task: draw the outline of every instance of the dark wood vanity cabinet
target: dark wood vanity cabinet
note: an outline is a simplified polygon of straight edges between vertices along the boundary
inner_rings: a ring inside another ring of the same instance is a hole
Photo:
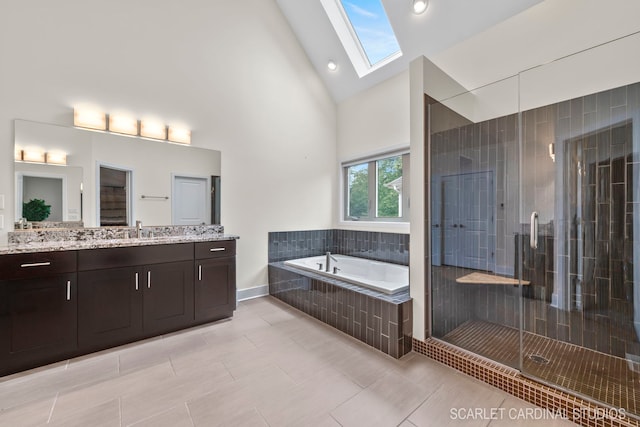
[[[194,323],[193,264],[193,243],[181,244],[99,249],[79,252],[78,270],[79,293],[78,334],[80,347],[95,350],[186,327]]]
[[[0,256],[0,376],[39,366],[44,364],[231,316],[236,307],[235,270],[235,240],[207,242],[185,243],[4,255]]]
[[[143,291],[144,298],[143,303],[143,324],[145,334],[153,335],[164,332],[172,331],[192,325],[194,321],[194,294],[193,261],[185,261],[146,266],[144,269],[145,283]]]
[[[79,306],[78,315],[79,319],[78,338],[81,347],[89,349],[105,348],[112,345],[116,345],[142,336],[142,293],[140,279],[142,275],[142,269],[134,267],[122,267],[109,269],[85,271],[78,272],[78,279],[80,286],[78,293]]]
[[[0,257],[0,376],[56,360],[77,350],[77,298],[76,251],[7,255]]]
[[[200,242],[195,244],[195,321],[200,322],[216,320],[231,316],[236,307],[236,280],[235,259],[236,241]]]

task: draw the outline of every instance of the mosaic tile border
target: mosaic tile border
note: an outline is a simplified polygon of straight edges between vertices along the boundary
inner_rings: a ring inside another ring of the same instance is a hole
[[[432,338],[423,341],[413,338],[413,351],[428,357],[493,386],[535,405],[553,412],[566,414],[567,418],[577,424],[587,427],[640,427],[640,421],[629,417],[618,417],[619,413],[608,408],[588,401],[581,398],[534,381],[521,375],[517,370],[504,366]]]

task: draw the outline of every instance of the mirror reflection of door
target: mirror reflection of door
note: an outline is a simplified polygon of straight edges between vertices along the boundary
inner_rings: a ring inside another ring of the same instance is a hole
[[[209,178],[174,175],[173,180],[172,224],[177,225],[202,225],[210,223],[211,215],[211,191]]]
[[[445,176],[441,178],[442,190],[441,194],[442,214],[443,261],[446,265],[462,267],[476,270],[493,271],[495,267],[494,248],[494,240],[495,230],[493,210],[494,201],[493,188],[493,175],[492,171],[487,171]]]
[[[24,217],[22,210],[22,204],[35,199],[45,200],[45,204],[51,206],[50,215],[44,220],[49,221],[64,221],[63,214],[64,210],[63,201],[64,200],[63,193],[64,183],[62,177],[55,177],[35,176],[23,175],[21,178],[22,191],[20,193],[21,199],[18,206],[20,207],[20,217]]]
[[[131,171],[129,170],[116,168],[100,165],[99,170],[99,220],[100,226],[126,226],[130,224],[130,202],[129,191],[131,179]]]

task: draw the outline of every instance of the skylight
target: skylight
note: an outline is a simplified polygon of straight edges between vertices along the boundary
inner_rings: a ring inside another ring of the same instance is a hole
[[[320,0],[357,73],[360,78],[403,55],[383,6],[380,0]]]

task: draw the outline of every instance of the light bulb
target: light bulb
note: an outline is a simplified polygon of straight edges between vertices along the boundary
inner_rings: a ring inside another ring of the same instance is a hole
[[[336,71],[338,67],[337,63],[335,61],[331,60],[329,60],[327,66],[330,71]]]
[[[414,0],[413,3],[413,12],[416,14],[421,14],[426,11],[426,10],[428,6],[428,0]]]

